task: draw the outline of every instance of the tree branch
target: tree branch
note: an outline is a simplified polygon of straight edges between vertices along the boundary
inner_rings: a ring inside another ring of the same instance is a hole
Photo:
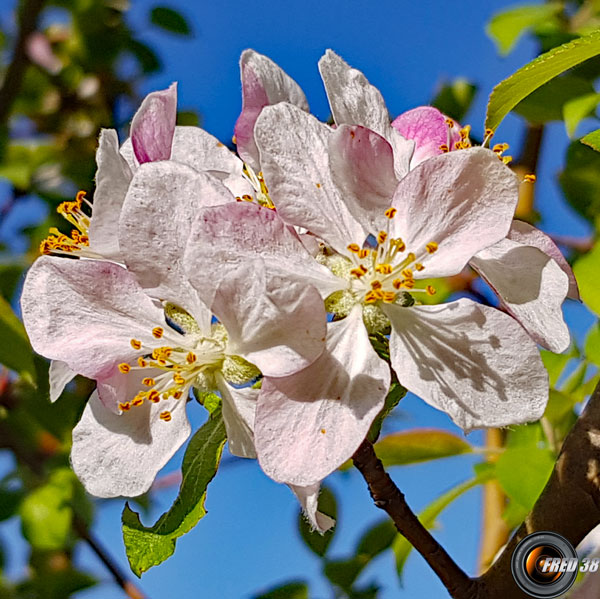
[[[353,456],[354,464],[364,477],[376,506],[386,511],[394,523],[397,529],[419,552],[438,576],[451,595],[455,599],[467,599],[472,596],[476,585],[454,561],[445,550],[422,524],[411,510],[405,500],[404,496],[385,471],[381,462],[376,456],[373,446],[369,441],[365,439]]]
[[[11,62],[6,72],[0,92],[0,127],[5,126],[14,101],[19,94],[24,73],[29,62],[26,51],[27,38],[36,30],[39,15],[43,7],[45,0],[25,0],[18,12],[18,24],[19,28],[16,42]]]

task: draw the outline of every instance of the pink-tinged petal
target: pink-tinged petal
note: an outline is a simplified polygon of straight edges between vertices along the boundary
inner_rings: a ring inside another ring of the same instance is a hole
[[[261,154],[261,164],[270,195],[281,218],[288,223],[304,228],[323,239],[339,252],[345,252],[348,244],[354,242],[361,246],[366,237],[365,230],[351,214],[332,178],[329,162],[328,141],[334,130],[296,107],[286,103],[264,108],[256,123],[255,138]]]
[[[190,426],[185,413],[185,402],[181,400],[164,400],[157,404],[148,402],[121,414],[116,414],[106,409],[94,391],[80,420],[73,431],[73,445],[71,453],[71,463],[76,474],[88,492],[93,495],[106,498],[119,496],[134,497],[140,495],[148,490],[160,470],[183,444],[190,435]],[[160,413],[170,411],[171,419],[168,423],[160,418]]]
[[[344,282],[333,274],[325,266],[318,264],[305,247],[294,230],[283,222],[276,212],[252,203],[234,202],[217,207],[200,210],[193,225],[189,243],[184,258],[184,263],[188,277],[206,303],[212,305],[215,291],[220,281],[231,271],[236,271],[241,265],[260,260],[271,275],[287,280],[315,286],[324,298],[342,287]]]
[[[318,498],[320,490],[320,483],[303,487],[300,486],[290,485],[290,489],[293,491],[301,505],[304,513],[310,524],[312,529],[317,531],[323,533],[332,528],[335,524],[335,520],[327,515],[318,511]]]
[[[390,382],[390,374],[387,364],[379,358],[371,346],[362,318],[361,308],[357,305],[346,319],[329,325],[326,350],[316,362],[300,373],[282,379],[264,378],[259,398],[255,424],[256,448],[260,464],[267,475],[277,481],[299,486],[308,486],[318,483],[351,457],[365,437],[373,420],[383,406]]]
[[[219,391],[222,397],[222,412],[227,433],[228,447],[231,454],[245,458],[256,458],[256,452],[254,446],[254,421],[259,390],[250,387],[236,388],[228,384],[220,375],[218,381]]]
[[[147,377],[155,379],[163,373],[160,369],[148,368],[133,370],[126,374],[120,372],[116,366],[111,375],[98,380],[96,391],[99,399],[107,409],[117,414],[121,412],[120,404],[124,404],[129,402],[141,391],[148,391],[148,387],[142,384],[142,380]],[[137,362],[132,362],[131,366],[137,366]]]
[[[170,159],[177,114],[177,84],[173,83],[169,88],[148,94],[133,118],[130,131],[133,150],[138,163],[142,164],[148,162],[166,160]]]
[[[512,316],[516,318],[536,342],[553,352],[561,352],[567,349],[570,343],[570,334],[562,314],[561,306],[567,295],[569,284],[568,277],[554,260],[538,248],[520,244],[509,239],[505,239],[486,249],[481,251],[469,262],[499,295],[503,304]]]
[[[265,376],[288,376],[310,365],[323,352],[327,328],[327,319],[323,300],[314,287],[269,273],[263,264],[257,259],[254,264],[250,262],[229,273],[218,286],[211,307],[213,313],[226,328],[228,335],[228,352],[240,355],[258,367]]]
[[[384,212],[389,207],[398,182],[394,172],[394,159],[392,147],[384,138],[369,129],[360,126],[340,125],[329,138],[329,154],[332,177],[340,190],[352,215],[375,236],[385,225],[387,221]]]
[[[525,222],[514,220],[508,235],[508,238],[521,244],[536,247],[555,260],[562,270],[567,274],[569,281],[569,288],[568,297],[576,300],[580,300],[578,285],[571,267],[560,250],[551,238],[540,230]]]
[[[520,325],[511,317],[496,309],[478,304],[466,298],[443,305],[404,308],[386,303],[384,310],[391,321],[390,352],[392,364],[401,384],[431,405],[447,413],[464,430],[483,427],[499,427],[536,420],[541,417],[548,399],[548,377],[535,344]]]
[[[185,273],[183,259],[194,218],[203,207],[235,202],[234,198],[218,179],[184,165],[169,161],[142,165],[137,171],[131,183],[122,211],[119,229],[120,246],[126,265],[149,295],[178,305],[193,315],[203,331],[210,330],[210,314],[189,282]]]
[[[59,360],[52,360],[49,369],[49,393],[51,402],[55,402],[61,395],[67,385],[78,374],[70,368],[66,363]]]
[[[363,73],[351,67],[339,56],[331,50],[327,50],[325,54],[319,61],[319,68],[325,87],[334,121],[338,126],[343,124],[363,126],[374,131],[385,138],[392,145],[394,156],[394,165],[396,177],[400,180],[408,171],[411,158],[414,148],[414,143],[406,139],[391,127],[389,114],[382,96],[378,89],[371,85]]]
[[[423,257],[421,261],[426,267],[420,275],[428,277],[449,276],[459,273],[474,254],[504,238],[509,230],[518,198],[518,183],[515,175],[492,151],[479,147],[449,153],[429,159],[410,172],[398,185],[392,204],[398,211],[390,223],[390,235],[404,240],[407,250]],[[425,249],[429,242],[438,243],[438,250],[429,256]]]
[[[453,127],[449,127],[446,116],[436,108],[429,106],[423,106],[405,112],[392,121],[392,125],[404,138],[415,141],[415,149],[410,166],[413,168],[428,158],[444,153],[440,146],[445,146],[450,150],[454,148],[454,143],[461,141],[459,125],[453,121]]]
[[[251,166],[254,170],[258,171],[260,163],[259,153],[254,138],[254,126],[261,111],[265,106],[286,102],[296,105],[303,110],[308,111],[308,104],[305,96],[298,84],[291,78],[277,65],[265,56],[248,49],[241,54],[240,65],[242,88],[242,111],[235,125],[235,132],[237,149],[241,158]]]
[[[132,274],[120,266],[113,263],[91,260],[70,260],[49,256],[42,256],[36,260],[27,274],[21,299],[21,305],[24,323],[34,350],[47,358],[65,362],[72,370],[89,378],[101,379],[112,375],[120,362],[131,362],[143,353],[134,349],[129,342],[133,337],[145,345],[155,347],[156,341],[151,332],[155,326],[164,327],[166,344],[178,346],[180,336],[167,326],[163,313],[140,288]]]
[[[126,161],[120,153],[116,131],[109,129],[103,129],[100,134],[98,149],[96,155],[96,160],[98,168],[96,174],[96,188],[93,200],[93,211],[89,229],[90,249],[104,257],[118,261],[121,259],[117,232],[119,216],[132,176],[131,170]]]

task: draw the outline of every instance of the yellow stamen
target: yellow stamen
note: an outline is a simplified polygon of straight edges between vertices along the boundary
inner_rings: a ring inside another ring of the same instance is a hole
[[[359,258],[362,259],[366,258],[370,253],[370,250],[368,249],[361,249],[358,254]]]
[[[446,118],[445,121],[449,128],[453,128],[454,126],[454,121],[450,118]]]
[[[163,337],[164,331],[162,327],[156,327],[152,329],[152,335],[157,339],[159,339]]]
[[[378,244],[383,244],[387,238],[387,234],[385,231],[381,231],[378,233],[377,240]]]
[[[190,351],[187,355],[186,358],[187,363],[190,364],[196,362],[197,358],[196,354]]]
[[[387,209],[386,210],[384,214],[389,219],[393,219],[397,212],[397,209],[393,207],[391,207]]]
[[[139,350],[140,350],[142,345],[141,341],[135,339],[131,339],[130,342],[131,345],[134,349]]]
[[[428,295],[432,296],[436,294],[436,290],[433,286],[429,285],[426,287],[426,291]]]
[[[424,270],[425,268],[425,266],[423,264],[419,263],[415,263],[414,266],[415,269],[420,272]]]
[[[383,292],[383,298],[382,298],[385,303],[393,303],[396,299],[396,294],[393,292]]]
[[[148,393],[148,400],[154,403],[158,403],[160,400],[160,394],[154,389]]]
[[[166,410],[162,412],[161,412],[160,416],[159,416],[161,420],[167,422],[171,421],[172,417],[170,412]]]
[[[413,271],[409,268],[408,268],[401,271],[402,276],[408,279],[413,279]]]
[[[132,406],[137,407],[141,406],[144,402],[145,398],[145,395],[141,393],[138,393],[134,398],[131,403]]]
[[[119,364],[118,368],[121,373],[126,374],[130,372],[131,368],[132,367],[128,364],[126,363],[123,363]]]
[[[532,183],[536,181],[536,175],[534,174],[526,174],[524,177],[524,181],[527,182]]]
[[[138,357],[137,362],[140,367],[143,368],[147,367],[148,363],[147,362],[142,356]]]
[[[438,249],[438,244],[435,242],[430,242],[426,244],[426,251],[430,254],[431,254],[435,253]]]
[[[440,150],[444,153],[448,153],[449,151],[449,146],[446,144],[441,144],[439,147]]]
[[[382,284],[380,281],[376,280],[374,281],[372,281],[371,284],[372,289],[376,290],[377,289],[381,289],[382,285]]]
[[[118,406],[121,411],[126,411],[130,410],[131,406],[132,405],[128,402],[123,403],[119,402]]]
[[[186,382],[185,378],[180,375],[180,374],[177,373],[173,375],[173,382],[179,386],[184,385]]]
[[[360,252],[360,248],[357,243],[352,243],[347,246],[347,249],[351,252],[356,254]]]
[[[150,377],[147,377],[142,380],[142,384],[146,386],[151,387],[155,386],[156,383],[154,379]]]

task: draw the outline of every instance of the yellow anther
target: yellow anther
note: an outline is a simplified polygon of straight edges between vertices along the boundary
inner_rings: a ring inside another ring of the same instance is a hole
[[[403,277],[409,279],[413,279],[413,271],[409,268],[407,268],[403,270],[402,269],[401,273]]]
[[[438,244],[435,242],[430,242],[426,244],[426,251],[430,254],[431,254],[435,253],[438,249]]]
[[[124,402],[126,403],[119,402],[118,406],[121,411],[126,411],[130,410],[131,406],[132,405],[128,402]]]
[[[393,292],[383,292],[383,299],[382,297],[383,302],[388,303],[393,303],[396,299],[396,294]]]
[[[495,131],[489,128],[486,128],[484,132],[484,136],[487,138],[489,138],[493,137]]]
[[[368,269],[361,264],[358,267],[351,270],[350,273],[351,274],[356,277],[359,278],[366,274]]]
[[[142,380],[142,384],[146,386],[151,387],[155,386],[156,383],[154,379],[150,377],[147,377]]]
[[[145,395],[141,393],[138,393],[134,398],[131,403],[132,406],[137,407],[141,406],[144,402],[145,398]]]
[[[400,289],[402,285],[402,279],[394,279],[392,283],[393,287],[396,289]]]
[[[446,144],[441,144],[439,147],[440,150],[444,153],[448,153],[449,151],[449,146]]]
[[[159,416],[161,420],[167,422],[171,421],[172,417],[170,412],[166,410],[162,412],[161,412],[160,416]]]
[[[177,391],[173,393],[173,397],[176,399],[180,399],[182,397],[183,393],[182,391]]]
[[[321,188],[321,184],[320,183],[316,183],[316,187],[319,189]]]
[[[131,346],[135,349],[137,350],[141,349],[142,344],[141,341],[135,339],[131,339],[130,342]]]
[[[189,364],[193,364],[195,361],[196,363],[197,358],[196,354],[190,351],[187,355],[186,358],[186,362]]]
[[[382,263],[377,265],[376,264],[375,271],[380,273],[383,274],[391,274],[392,270],[392,265],[386,263]]]
[[[368,249],[361,249],[358,254],[359,258],[362,259],[366,258],[370,254],[370,250]]]
[[[496,153],[502,153],[507,150],[509,149],[509,144],[505,143],[497,143],[499,144],[495,144],[492,148],[492,151]]]
[[[388,234],[384,231],[380,231],[377,236],[377,240],[378,244],[383,244],[387,238]]]
[[[180,375],[181,374],[176,373],[173,375],[173,379],[174,383],[180,386],[185,384],[186,382],[185,378]]]
[[[121,373],[126,374],[130,372],[131,368],[132,367],[128,364],[126,363],[123,363],[119,364],[118,368]]]
[[[372,289],[381,289],[382,285],[381,281],[375,280],[371,282],[371,285]]]
[[[354,243],[352,243],[347,246],[347,248],[348,250],[353,253],[357,253],[356,254],[360,252],[360,248],[358,244]]]
[[[163,337],[164,331],[162,327],[154,327],[152,330],[152,335],[157,339],[159,339]]]
[[[502,162],[507,165],[511,163],[509,162],[512,162],[513,158],[512,156],[504,156],[502,157],[501,158]]]
[[[426,287],[426,291],[428,295],[432,296],[436,294],[436,290],[433,286],[429,285]]]
[[[453,119],[449,118],[446,118],[445,121],[449,128],[453,128],[454,127],[454,123]]]
[[[320,428],[320,431],[323,435],[324,434],[326,433],[326,429],[322,428],[321,430]]]
[[[400,286],[404,287],[408,289],[410,289],[414,288],[415,284],[415,281],[412,279],[403,279],[402,281],[402,285]]]
[[[463,140],[467,139],[469,135],[471,130],[471,126],[469,125],[467,125],[461,129],[460,130],[459,132],[461,137]]]
[[[158,403],[160,400],[160,396],[159,392],[154,389],[148,393],[148,400],[154,403]]]
[[[235,135],[233,136],[232,137],[232,142],[235,146],[237,143],[237,139]]]
[[[524,177],[524,181],[532,183],[536,181],[536,175],[534,174],[526,174]]]
[[[415,263],[414,266],[415,269],[420,272],[424,270],[425,268],[425,266],[423,264],[419,263]]]
[[[387,209],[386,210],[384,214],[389,219],[393,219],[397,212],[397,209],[393,207],[391,207]]]
[[[147,367],[148,363],[147,362],[142,356],[138,357],[137,362],[140,367],[143,368]]]
[[[398,239],[393,240],[393,244],[400,252],[404,252],[406,248],[405,244],[401,238],[396,238]]]

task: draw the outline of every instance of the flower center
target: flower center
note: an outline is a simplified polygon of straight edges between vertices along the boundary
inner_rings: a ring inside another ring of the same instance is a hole
[[[250,166],[244,163],[242,175],[252,186],[255,192],[256,198],[248,194],[236,197],[236,201],[242,201],[255,202],[262,206],[274,210],[275,206],[269,195],[268,189],[265,183],[262,171],[259,171],[257,175]]]

